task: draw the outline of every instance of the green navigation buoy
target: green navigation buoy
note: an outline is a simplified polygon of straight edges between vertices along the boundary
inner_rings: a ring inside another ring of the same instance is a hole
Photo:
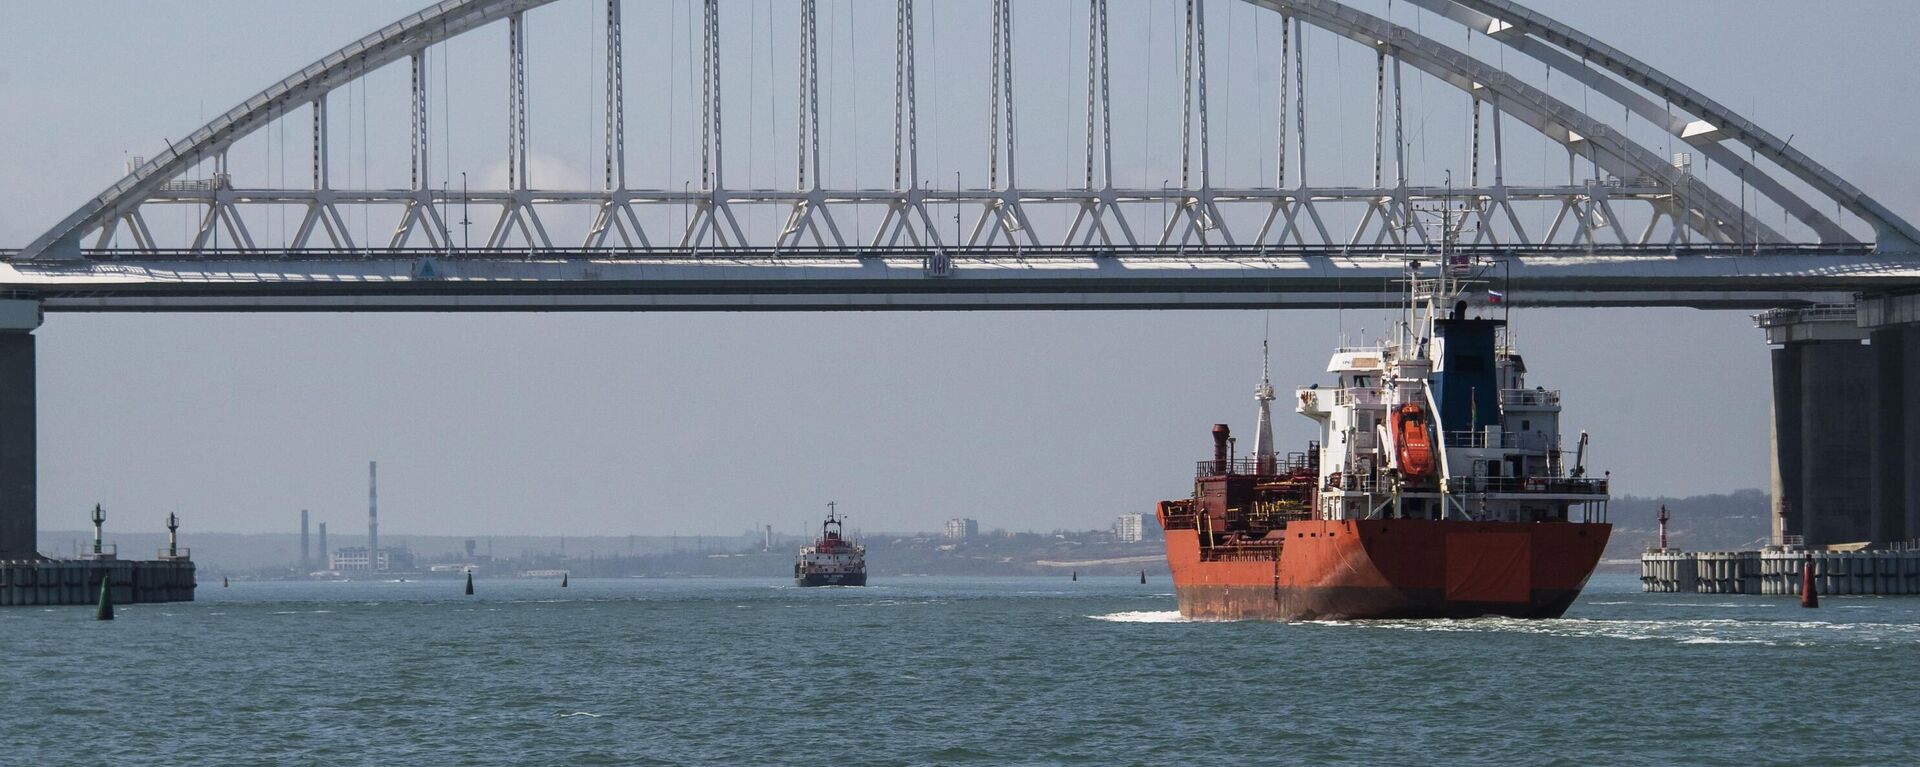
[[[223,588],[227,588],[230,587],[230,582],[228,577],[223,576]]]
[[[466,573],[465,594],[469,596],[474,595],[473,577],[470,570]]]
[[[560,585],[563,588],[567,588],[569,584],[569,574],[563,572],[563,576],[562,581]]]
[[[1141,570],[1139,576],[1139,582],[1144,585],[1146,582],[1146,575],[1144,571],[1145,570]]]
[[[1072,572],[1071,580],[1077,582],[1077,570]]]
[[[96,620],[114,620],[114,613],[110,589],[110,575],[102,575],[96,616]]]

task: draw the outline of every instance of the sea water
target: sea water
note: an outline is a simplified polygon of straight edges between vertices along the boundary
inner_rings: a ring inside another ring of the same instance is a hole
[[[1920,755],[1920,598],[1829,597],[1814,611],[1789,598],[1639,593],[1631,577],[1599,575],[1564,619],[1210,624],[1180,620],[1166,579],[877,578],[869,588],[798,589],[783,580],[571,580],[479,580],[470,598],[459,581],[202,584],[197,603],[119,606],[115,622],[94,621],[91,607],[1,609],[0,764],[650,765],[1777,764],[1914,764]]]

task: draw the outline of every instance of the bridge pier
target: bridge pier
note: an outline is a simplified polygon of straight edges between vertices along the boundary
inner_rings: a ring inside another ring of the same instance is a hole
[[[1883,511],[1876,532],[1877,541],[1900,542],[1920,539],[1920,404],[1911,401],[1915,391],[1920,389],[1920,292],[1903,295],[1879,295],[1862,298],[1859,307],[1859,323],[1871,331],[1870,342],[1876,352],[1877,386],[1873,467],[1875,508]]]
[[[0,299],[0,560],[37,560],[37,520],[36,361],[34,332],[41,324],[41,306],[38,300]]]
[[[1772,349],[1774,544],[1798,542],[1810,547],[1862,542],[1885,544],[1920,538],[1920,406],[1906,402],[1920,376],[1920,297],[1867,297],[1857,306],[1827,306],[1772,311],[1756,317]]]

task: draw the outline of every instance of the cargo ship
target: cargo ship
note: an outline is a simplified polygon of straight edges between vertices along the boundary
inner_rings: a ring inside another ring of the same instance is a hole
[[[802,548],[794,567],[795,585],[803,587],[826,586],[864,586],[866,582],[865,550],[863,546],[846,538],[844,533],[843,516],[837,514],[836,502],[829,502],[829,512],[822,526],[821,533],[812,546]]]
[[[1560,393],[1526,384],[1527,369],[1503,319],[1471,316],[1467,298],[1481,295],[1471,264],[1446,257],[1433,277],[1422,277],[1419,261],[1409,263],[1402,309],[1388,338],[1370,346],[1339,348],[1330,358],[1331,387],[1312,384],[1296,391],[1296,412],[1316,422],[1320,437],[1303,451],[1280,456],[1273,448],[1270,404],[1276,397],[1263,363],[1254,450],[1243,459],[1227,424],[1213,426],[1212,460],[1198,462],[1192,497],[1158,504],[1180,612],[1191,619],[1288,620],[1560,617],[1581,592],[1608,541],[1608,478],[1588,476],[1584,463],[1588,437],[1581,432],[1570,467],[1560,444]],[[1477,303],[1487,312],[1504,297],[1488,289]]]

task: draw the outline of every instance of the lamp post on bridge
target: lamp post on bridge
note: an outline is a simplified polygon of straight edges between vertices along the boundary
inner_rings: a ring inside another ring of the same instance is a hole
[[[463,214],[461,223],[463,228],[463,236],[462,251],[470,251],[469,227],[470,221],[469,214],[469,200],[468,173],[462,170],[463,202]]]
[[[1161,187],[1162,210],[1161,217],[1161,223],[1164,232],[1170,233],[1171,228],[1168,216],[1168,206],[1170,186],[1170,179],[1163,179]],[[1162,245],[1164,246],[1167,235],[1163,235]]]
[[[440,223],[442,231],[443,245],[446,255],[451,256],[452,249],[450,228],[447,223],[448,215],[448,206],[450,202],[450,180],[443,179],[443,189],[441,199],[441,210]]]

